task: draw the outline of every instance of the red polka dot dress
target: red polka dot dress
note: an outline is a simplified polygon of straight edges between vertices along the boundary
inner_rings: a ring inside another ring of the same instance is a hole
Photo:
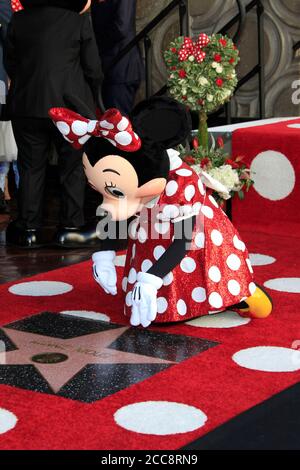
[[[197,317],[216,311],[221,311],[252,295],[256,287],[253,281],[253,272],[246,247],[236,230],[212,196],[208,194],[197,174],[179,158],[177,152],[170,150],[170,174],[165,190],[159,199],[149,204],[136,220],[131,223],[129,230],[129,243],[122,287],[125,294],[125,315],[131,317],[132,291],[139,272],[147,272],[152,266],[165,252],[174,240],[174,224],[178,221],[196,216],[192,242],[189,250],[179,265],[163,279],[163,286],[159,289],[157,297],[158,314],[155,322],[174,322]]]

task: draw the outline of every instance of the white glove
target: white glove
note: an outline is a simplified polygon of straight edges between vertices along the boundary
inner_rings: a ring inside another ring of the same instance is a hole
[[[116,269],[114,264],[114,260],[116,255],[115,251],[101,251],[93,254],[92,258],[93,262],[93,276],[96,281],[107,294],[116,295],[117,293],[117,276]]]
[[[132,312],[130,322],[132,326],[137,326],[141,324],[144,327],[148,327],[155,319],[157,315],[157,291],[162,287],[163,281],[162,279],[149,273],[139,272],[137,277],[137,281],[132,292]]]

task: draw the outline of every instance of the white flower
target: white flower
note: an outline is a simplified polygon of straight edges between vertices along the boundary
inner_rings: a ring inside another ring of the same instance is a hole
[[[213,102],[214,97],[212,96],[214,95],[208,94],[206,97],[207,101],[209,102]]]
[[[216,69],[219,65],[217,62],[213,62],[212,64],[212,68]]]
[[[216,68],[217,73],[221,74],[223,71],[223,67],[221,65],[217,65],[219,66]]]
[[[240,189],[240,184],[238,172],[229,165],[224,165],[222,166],[217,168],[213,168],[208,171],[208,172],[211,176],[222,184],[227,188],[229,192],[234,191],[236,191]],[[221,197],[226,198],[226,194],[220,194]],[[227,197],[228,199],[228,194]]]
[[[190,57],[189,55],[189,60],[190,62],[194,62],[195,60],[195,58],[192,54]]]
[[[182,95],[185,95],[183,96],[187,95],[187,90],[188,89],[184,88],[182,90]]]
[[[209,82],[208,81],[204,76],[200,76],[198,80],[199,84],[199,85],[203,86],[208,85]]]
[[[224,94],[228,97],[229,95],[230,97],[232,93],[230,89],[228,89],[224,88],[223,90]]]
[[[223,91],[222,96],[225,100],[231,96],[232,92],[228,89],[223,89]]]

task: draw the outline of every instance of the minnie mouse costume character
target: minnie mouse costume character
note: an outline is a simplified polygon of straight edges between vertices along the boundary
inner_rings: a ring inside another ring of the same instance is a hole
[[[130,325],[147,327],[153,322],[161,323],[186,320],[234,306],[257,318],[267,317],[272,311],[272,302],[265,292],[253,282],[253,272],[246,247],[226,215],[206,189],[198,175],[180,159],[173,147],[185,141],[191,129],[190,117],[185,107],[170,98],[156,97],[139,104],[134,110],[131,117],[132,124],[115,109],[108,110],[99,120],[83,118],[78,114],[62,108],[52,109],[49,114],[65,137],[76,147],[87,142],[91,136],[95,137],[86,145],[83,160],[86,175],[93,188],[103,195],[102,208],[110,213],[113,220],[120,221],[135,216],[129,227],[129,242],[122,286],[125,297],[125,315],[130,317]],[[93,270],[95,279],[107,294],[117,295],[117,279],[114,261],[116,253],[112,250],[93,253]]]

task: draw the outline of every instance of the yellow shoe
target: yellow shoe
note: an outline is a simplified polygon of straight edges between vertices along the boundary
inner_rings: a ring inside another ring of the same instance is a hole
[[[267,318],[271,314],[273,307],[272,299],[271,298],[262,287],[257,285],[256,289],[253,295],[247,298],[245,302],[248,306],[248,308],[242,309],[240,311],[250,317],[255,318],[260,318],[258,319]]]

